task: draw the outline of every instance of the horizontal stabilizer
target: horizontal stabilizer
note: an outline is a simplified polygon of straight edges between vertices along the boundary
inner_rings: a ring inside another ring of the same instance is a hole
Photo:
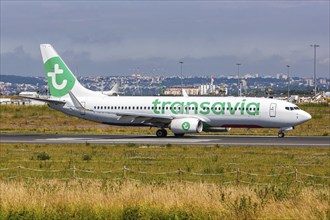
[[[67,103],[64,101],[50,99],[44,98],[29,97],[25,96],[20,96],[20,97],[33,100],[44,102],[52,104],[61,104],[63,105]]]

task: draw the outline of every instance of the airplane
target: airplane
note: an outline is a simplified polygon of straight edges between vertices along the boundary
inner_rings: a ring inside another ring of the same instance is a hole
[[[107,91],[103,91],[103,94],[110,96],[117,96],[119,93],[119,84],[117,81],[114,86],[113,86],[111,90]]]
[[[119,91],[119,84],[117,81],[115,84],[111,89],[112,90],[104,91],[98,91],[98,92],[108,96],[118,96],[120,94]]]
[[[167,137],[167,129],[170,129],[176,137],[181,137],[188,133],[199,133],[203,131],[221,132],[230,130],[230,128],[279,128],[278,137],[282,138],[285,136],[284,131],[292,130],[296,126],[305,122],[311,119],[311,115],[304,111],[294,104],[285,101],[266,98],[240,97],[194,97],[185,95],[177,97],[159,96],[110,96],[87,89],[80,84],[75,76],[50,44],[41,44],[40,48],[50,91],[50,97],[45,99],[26,97],[47,102],[49,107],[69,115],[104,124],[122,126],[145,126],[159,128],[156,132],[156,137]]]

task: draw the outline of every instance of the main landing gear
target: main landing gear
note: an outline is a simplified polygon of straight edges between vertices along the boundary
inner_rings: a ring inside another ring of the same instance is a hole
[[[280,130],[278,133],[278,137],[281,138],[283,138],[285,136],[284,132]]]
[[[159,137],[166,137],[167,135],[167,131],[164,129],[158,129],[156,132],[156,136]],[[180,133],[180,134],[175,133],[175,135],[174,133],[175,137],[183,137],[185,134],[184,133]]]
[[[167,131],[164,129],[160,129],[156,131],[156,136],[159,137],[166,137],[167,135]]]

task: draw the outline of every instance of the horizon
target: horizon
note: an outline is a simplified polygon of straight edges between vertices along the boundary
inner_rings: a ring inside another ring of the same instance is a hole
[[[79,75],[74,75],[78,78],[90,78],[88,77],[96,78],[101,78],[122,77],[141,77],[160,78],[158,77],[165,78],[181,78],[181,76],[179,75],[149,75],[138,74],[134,75],[135,74],[129,75]],[[222,78],[233,79],[237,79],[237,75],[217,75],[211,74],[213,75],[202,75],[196,76],[198,75],[190,76],[183,76],[183,79],[188,78],[205,78],[209,79],[213,78],[217,79]],[[13,76],[18,77],[39,78],[43,78],[47,81],[47,78],[44,73],[44,76],[36,75],[26,75],[6,74],[0,74],[0,82],[1,80],[1,76]],[[247,77],[250,78],[263,78],[267,77],[276,78],[277,74],[281,74],[282,76],[286,76],[286,74],[285,73],[277,73],[272,75],[271,74],[265,75],[260,75],[252,77]],[[291,80],[292,78],[307,79],[313,79],[313,76],[290,76]],[[317,76],[317,79],[325,79],[329,81],[330,77],[322,76]],[[257,74],[240,74],[240,79],[245,79],[245,75],[255,75]]]

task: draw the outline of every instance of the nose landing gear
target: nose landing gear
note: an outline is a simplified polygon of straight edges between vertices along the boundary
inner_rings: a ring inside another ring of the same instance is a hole
[[[287,131],[295,129],[295,127],[293,126],[291,127],[281,127],[278,133],[278,136],[279,138],[283,138],[285,135],[283,131]]]

